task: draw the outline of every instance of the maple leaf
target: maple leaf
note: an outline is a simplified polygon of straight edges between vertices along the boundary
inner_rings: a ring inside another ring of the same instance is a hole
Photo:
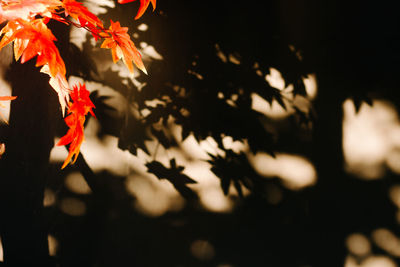
[[[105,37],[105,39],[100,48],[106,48],[111,49],[112,57],[115,64],[118,61],[122,58],[123,62],[128,68],[131,73],[133,73],[133,67],[132,60],[136,66],[146,74],[147,72],[141,59],[141,55],[137,49],[127,33],[129,28],[125,27],[121,27],[119,21],[114,23],[111,19],[111,26],[107,32],[111,35],[109,37]]]
[[[15,96],[0,96],[0,101],[14,100],[18,97]],[[1,102],[0,104],[1,106]]]
[[[96,108],[89,97],[89,92],[84,84],[83,85],[79,84],[79,86],[74,85],[73,90],[70,94],[72,102],[69,102],[68,109],[69,115],[64,119],[69,129],[66,135],[63,136],[56,145],[59,146],[65,145],[69,145],[69,153],[61,168],[65,168],[68,164],[70,162],[74,163],[78,157],[81,145],[84,140],[84,127],[85,117],[89,112],[93,117],[94,115],[92,108]]]
[[[60,105],[61,105],[62,114],[64,117],[65,113],[65,109],[69,100],[69,94],[70,92],[69,85],[66,79],[65,75],[61,75],[59,72],[56,76],[52,76],[50,72],[49,65],[48,66],[47,64],[42,67],[41,72],[44,73],[48,74],[50,77],[49,83],[56,92],[57,92]]]
[[[103,27],[103,23],[102,22],[96,15],[91,12],[81,3],[74,0],[64,0],[62,4],[63,4],[64,10],[66,16],[70,16],[76,20],[80,23],[82,27],[96,28],[96,26]]]
[[[137,14],[135,18],[135,20],[140,18],[144,13],[147,9],[151,1],[153,7],[153,11],[155,10],[156,6],[156,0],[140,0],[140,6]],[[118,3],[123,4],[133,2],[137,0],[118,0]]]
[[[36,19],[32,21],[26,21],[18,19],[18,20],[9,21],[5,27],[0,32],[3,37],[0,42],[0,50],[6,45],[14,41],[14,55],[17,62],[21,57],[21,63],[24,63],[37,55],[36,67],[43,66],[42,71],[50,76],[50,84],[57,93],[58,95],[63,114],[68,101],[69,88],[65,78],[66,70],[64,62],[57,48],[53,42],[57,40],[43,21],[43,19]]]
[[[0,23],[1,23],[7,20],[21,19],[28,20],[35,17],[36,15],[40,15],[44,17],[51,17],[51,13],[58,9],[62,4],[62,2],[58,0],[10,0],[6,1],[1,1],[0,10]]]
[[[10,100],[14,100],[18,97],[14,96],[0,96],[0,101],[5,101]],[[7,125],[8,123],[8,122],[2,113],[0,111],[0,116]],[[0,107],[4,107],[3,108],[5,107],[1,104],[1,102],[0,103]]]

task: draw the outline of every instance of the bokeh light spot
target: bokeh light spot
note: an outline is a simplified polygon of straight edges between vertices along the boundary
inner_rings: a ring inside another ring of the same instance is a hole
[[[48,239],[49,253],[50,256],[55,256],[57,254],[58,246],[59,245],[58,241],[54,236],[50,235],[48,235]]]
[[[68,215],[73,216],[81,216],[85,215],[86,211],[86,204],[82,201],[76,198],[65,198],[61,200],[60,207],[61,211]]]
[[[54,205],[56,201],[56,196],[53,190],[49,188],[46,188],[44,192],[44,196],[43,203],[44,207],[49,207]]]
[[[254,156],[250,155],[249,158],[250,162],[253,166],[256,171],[262,176],[271,178],[276,177],[280,178],[285,186],[290,189],[294,190],[298,190],[308,186],[314,185],[316,183],[317,177],[316,171],[312,163],[305,158],[299,155],[283,154],[277,153],[275,158],[265,153],[258,153]]]
[[[385,173],[387,167],[396,172],[400,171],[399,157],[400,143],[398,135],[400,131],[400,122],[395,108],[390,102],[374,100],[372,107],[364,103],[362,104],[357,114],[355,108],[353,101],[348,99],[343,104],[343,150],[345,162],[345,167],[348,172],[355,175],[360,178],[369,180],[382,178]]]
[[[215,212],[230,212],[234,209],[234,204],[229,198],[224,195],[220,187],[209,187],[199,192],[200,197],[200,201],[201,203],[207,210]]]
[[[289,112],[282,107],[276,100],[272,100],[272,105],[259,95],[255,93],[252,93],[251,96],[252,102],[251,107],[252,109],[261,113],[268,117],[275,119],[282,119],[286,118],[292,114],[293,114],[294,110],[290,109],[291,111]]]
[[[318,89],[317,85],[317,81],[315,73],[311,73],[313,74],[308,74],[306,78],[303,79],[307,95],[311,100],[315,99],[315,98],[317,95]]]
[[[185,201],[168,181],[163,180],[159,181],[151,177],[147,177],[132,175],[126,181],[126,190],[135,197],[134,206],[138,211],[147,216],[152,217],[160,216],[169,211],[179,211],[185,206]]]
[[[356,260],[356,258],[352,256],[348,256],[345,261],[344,267],[397,267],[398,265],[390,258],[386,256],[380,255],[374,255],[368,257],[360,262]]]
[[[213,246],[209,241],[205,240],[196,240],[191,244],[190,249],[192,255],[196,258],[203,261],[208,261],[214,258],[215,254],[215,250]]]
[[[80,172],[73,172],[69,174],[68,174],[65,180],[65,184],[68,189],[72,192],[73,192],[77,194],[90,194],[91,192],[91,190],[84,179],[84,178]]]
[[[269,74],[265,76],[266,81],[273,87],[281,90],[285,89],[285,81],[282,76],[280,72],[276,69],[274,68],[270,68],[269,70]]]
[[[371,250],[371,245],[368,239],[363,234],[355,233],[350,235],[349,235],[346,240],[346,245],[349,251],[353,254],[359,256],[363,256],[369,254]]]
[[[143,23],[141,24],[137,27],[138,30],[143,31],[143,32],[148,30],[148,25]]]
[[[381,228],[383,229],[378,229],[374,231],[373,230],[372,237],[373,241],[375,242],[377,246],[384,250],[388,253],[394,256],[399,257],[400,257],[400,239],[388,229],[385,229]]]
[[[381,255],[383,256],[371,256],[362,262],[361,267],[397,267],[397,265],[391,258]]]

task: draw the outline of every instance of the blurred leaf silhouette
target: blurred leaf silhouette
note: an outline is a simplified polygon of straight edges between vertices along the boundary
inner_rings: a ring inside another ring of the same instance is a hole
[[[177,166],[175,159],[170,159],[170,168],[167,168],[162,164],[160,162],[154,161],[147,163],[146,166],[148,168],[148,172],[153,174],[157,176],[159,180],[164,179],[169,181],[185,198],[195,198],[196,194],[186,185],[189,184],[193,184],[197,182],[181,172],[184,170],[184,166]]]

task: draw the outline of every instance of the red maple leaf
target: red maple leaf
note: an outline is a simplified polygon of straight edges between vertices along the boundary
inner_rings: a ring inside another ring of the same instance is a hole
[[[141,55],[137,49],[127,33],[129,28],[125,27],[121,27],[119,21],[114,23],[111,19],[111,25],[108,31],[110,36],[105,38],[104,42],[102,43],[101,48],[106,48],[111,49],[114,64],[122,58],[123,62],[128,68],[131,73],[133,73],[133,67],[132,60],[137,67],[147,74],[146,70],[143,63],[141,59]]]
[[[84,127],[85,117],[89,112],[93,117],[94,115],[92,108],[96,108],[89,97],[89,92],[84,85],[79,84],[79,86],[74,86],[70,94],[72,102],[69,102],[68,109],[68,116],[64,119],[69,129],[66,135],[61,138],[56,146],[69,145],[69,153],[67,157],[62,166],[62,169],[66,167],[71,160],[73,164],[78,157],[81,145],[84,140]]]
[[[135,18],[135,19],[139,19],[144,13],[147,9],[151,1],[153,7],[153,11],[155,10],[156,6],[156,0],[140,0],[140,6],[137,14]],[[137,0],[118,0],[118,3],[123,4],[132,2]]]
[[[96,26],[103,27],[103,24],[101,20],[95,15],[91,12],[81,3],[74,0],[64,0],[62,4],[64,9],[65,15],[67,16],[69,15],[80,23],[82,27],[96,28]]]
[[[94,116],[92,109],[95,107],[89,98],[89,93],[84,85],[74,86],[71,92],[67,81],[65,64],[55,44],[56,39],[46,25],[50,18],[72,26],[82,27],[91,32],[96,39],[101,38],[105,39],[100,47],[111,49],[112,56],[114,63],[121,59],[133,74],[133,63],[140,69],[147,74],[139,52],[130,38],[127,27],[121,27],[119,22],[111,22],[109,29],[105,29],[100,19],[79,2],[72,0],[0,0],[0,23],[7,22],[0,32],[0,50],[5,46],[13,42],[15,59],[24,63],[36,56],[36,67],[42,66],[41,71],[49,75],[50,79],[49,83],[58,94],[63,113],[68,105],[68,116],[64,119],[69,129],[66,135],[61,138],[57,145],[69,145],[69,154],[62,166],[64,169],[70,161],[76,162],[81,145],[84,139],[84,127],[85,117],[89,112]],[[142,16],[151,2],[154,10],[156,6],[156,0],[140,0],[140,7],[135,19]],[[0,101],[13,100],[17,97],[1,96]],[[132,2],[136,0],[117,0],[122,4]],[[72,16],[77,23],[65,17]],[[70,96],[73,102],[68,102]]]
[[[14,40],[14,55],[16,60],[21,59],[21,63],[24,63],[36,56],[37,56],[36,66],[43,66],[42,71],[46,73],[51,77],[50,84],[58,94],[63,113],[68,99],[69,86],[59,86],[66,84],[65,73],[66,75],[66,70],[64,62],[57,48],[54,43],[56,39],[50,30],[43,21],[43,19],[37,19],[30,21],[26,21],[19,19],[7,22],[7,24],[0,32],[3,37],[0,42],[0,49]]]

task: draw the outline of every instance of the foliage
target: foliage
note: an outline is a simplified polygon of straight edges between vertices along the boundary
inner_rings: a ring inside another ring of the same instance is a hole
[[[173,166],[183,164],[169,152],[180,148],[188,138],[194,138],[199,144],[213,140],[216,144],[213,153],[200,159],[208,163],[211,171],[220,179],[223,192],[228,195],[231,185],[242,197],[244,189],[265,194],[259,186],[263,184],[259,176],[249,164],[247,154],[265,152],[272,155],[280,148],[276,145],[282,141],[275,123],[259,111],[254,109],[254,95],[260,96],[266,106],[277,105],[291,114],[289,121],[291,127],[304,131],[309,131],[309,123],[312,118],[311,109],[300,109],[297,105],[297,100],[309,101],[305,89],[304,80],[310,72],[301,60],[297,51],[280,39],[266,37],[260,38],[254,33],[260,31],[269,21],[259,24],[250,20],[246,24],[256,28],[242,38],[236,37],[246,33],[247,29],[237,21],[237,16],[223,17],[224,3],[216,4],[214,13],[194,3],[185,3],[184,7],[178,8],[171,3],[163,6],[159,5],[165,15],[142,20],[151,30],[140,33],[140,41],[154,46],[162,54],[163,60],[151,59],[147,66],[152,75],[149,77],[140,75],[137,79],[144,85],[140,88],[130,79],[121,80],[117,71],[108,68],[103,74],[104,79],[100,82],[114,89],[123,96],[127,106],[122,117],[118,117],[113,129],[108,128],[110,118],[99,118],[100,123],[107,133],[117,136],[120,148],[138,156],[138,149],[144,152],[153,159],[147,163],[148,171],[161,179],[168,179],[176,189],[176,184],[186,180],[185,188],[195,188],[181,175],[186,175],[184,170]],[[272,68],[280,71],[285,82],[283,88],[278,88],[265,80]],[[228,138],[243,145],[245,151],[235,151],[223,141]],[[200,23],[185,24],[183,22],[204,21],[213,21],[212,27],[205,27]],[[168,161],[162,161],[161,157],[157,157],[160,150],[165,150],[169,157]],[[158,144],[155,150],[146,145],[146,141],[154,139]],[[235,31],[224,31],[219,28],[221,24],[230,25]],[[182,9],[195,10],[188,19],[188,14],[178,13]],[[230,4],[230,12],[236,8],[236,4]],[[179,130],[177,135],[173,130],[176,125]],[[185,198],[188,194],[178,190]],[[190,44],[181,41],[190,39]],[[298,135],[291,142],[297,142]]]
[[[252,105],[254,95],[258,95],[271,105],[276,101],[284,110],[292,110],[293,122],[307,125],[312,115],[309,110],[305,111],[296,106],[295,100],[299,97],[307,98],[303,80],[309,71],[302,65],[298,51],[274,39],[258,40],[266,49],[259,51],[256,58],[251,54],[253,41],[239,42],[234,47],[227,41],[233,38],[220,31],[217,27],[209,29],[199,28],[186,28],[180,23],[163,16],[146,23],[151,27],[153,22],[169,24],[173,32],[191,36],[194,46],[190,47],[175,41],[176,36],[159,35],[160,40],[148,39],[145,33],[140,39],[149,43],[164,43],[156,49],[170,48],[161,51],[165,60],[151,62],[152,78],[138,77],[145,87],[139,89],[132,78],[121,78],[118,73],[110,69],[98,75],[95,66],[88,57],[90,44],[88,39],[81,52],[73,45],[69,45],[73,52],[67,62],[70,66],[68,75],[76,75],[109,86],[126,97],[127,108],[123,117],[111,118],[105,110],[113,110],[105,103],[106,99],[93,94],[94,100],[80,101],[72,96],[77,94],[86,95],[85,86],[75,86],[72,92],[68,87],[65,64],[53,42],[57,40],[46,25],[51,20],[87,30],[95,40],[104,39],[100,47],[110,49],[114,64],[121,59],[132,75],[133,64],[147,74],[139,52],[128,34],[128,27],[121,27],[120,22],[111,20],[110,28],[106,29],[100,19],[79,2],[72,0],[59,1],[55,0],[3,2],[1,11],[2,21],[9,20],[2,32],[1,47],[13,41],[16,61],[20,58],[22,63],[38,55],[36,66],[43,66],[41,71],[50,76],[50,84],[58,94],[62,110],[68,107],[66,122],[69,130],[57,145],[68,145],[70,152],[62,167],[66,166],[72,158],[75,163],[83,138],[83,129],[86,113],[96,106],[99,114],[98,118],[102,128],[119,139],[118,147],[137,155],[138,148],[155,158],[146,165],[149,172],[161,179],[168,179],[183,196],[190,197],[194,194],[187,185],[196,182],[183,173],[183,168],[177,166],[176,159],[171,158],[169,168],[157,161],[157,151],[151,153],[144,141],[156,139],[165,150],[176,147],[192,134],[199,143],[210,137],[216,141],[219,154],[210,156],[207,162],[211,165],[210,169],[220,178],[223,191],[227,195],[231,183],[242,197],[242,186],[253,191],[259,178],[249,165],[243,152],[238,153],[224,146],[223,139],[228,137],[246,144],[252,153],[265,152],[274,155],[277,134],[269,131],[275,127],[265,122],[263,114],[255,110]],[[279,68],[285,81],[284,90],[274,87],[265,80],[271,68]],[[154,11],[156,0],[142,0],[135,19],[140,18],[151,3]],[[181,126],[181,135],[178,141],[170,132],[171,123]],[[232,176],[226,175],[225,170],[232,170],[232,164],[236,164],[234,169],[241,170]],[[222,20],[216,13],[206,19],[212,21]],[[110,17],[120,15],[109,8],[108,12]],[[235,17],[227,17],[226,22],[237,23]],[[134,1],[117,1],[122,4]],[[182,56],[173,55],[179,50]],[[168,12],[175,11],[172,5]],[[244,33],[238,24],[239,33]],[[175,42],[173,48],[167,44]],[[199,14],[211,14],[204,11]],[[150,102],[158,103],[155,107]],[[72,101],[67,103],[71,95]]]
[[[12,42],[14,46],[14,55],[17,62],[20,58],[22,64],[36,56],[36,67],[42,66],[41,71],[51,76],[49,83],[57,93],[63,114],[68,105],[68,113],[73,114],[64,119],[71,129],[58,145],[65,145],[71,143],[70,152],[67,158],[66,165],[74,154],[76,159],[80,145],[83,140],[83,125],[84,117],[88,112],[86,104],[90,102],[90,107],[94,107],[89,100],[80,101],[72,96],[73,103],[68,103],[70,96],[86,95],[84,87],[75,87],[71,92],[66,77],[66,69],[65,64],[54,42],[57,40],[46,24],[52,19],[59,22],[88,30],[96,40],[105,39],[101,47],[111,49],[114,62],[122,58],[131,73],[133,73],[132,60],[142,71],[146,72],[139,53],[127,33],[128,28],[120,26],[119,22],[112,22],[109,30],[105,29],[101,20],[80,3],[73,0],[3,0],[0,6],[0,23],[7,22],[0,32],[2,38],[0,42],[0,49]],[[149,5],[149,1],[141,0],[141,6],[135,19],[141,17]],[[2,97],[0,100],[13,100],[14,98]],[[151,0],[154,9],[157,1]],[[118,1],[123,4],[133,1]],[[78,110],[85,110],[85,112],[77,113]],[[85,106],[78,107],[81,103]]]
[[[65,119],[66,124],[70,128],[65,136],[60,139],[57,145],[66,145],[70,144],[70,152],[62,167],[63,169],[71,160],[74,156],[73,163],[75,162],[79,154],[80,147],[84,138],[84,129],[85,117],[89,112],[93,117],[94,115],[92,108],[95,107],[89,97],[89,92],[84,85],[79,84],[78,86],[74,86],[73,90],[70,94],[72,99],[72,103],[69,103],[68,111],[69,115]]]

